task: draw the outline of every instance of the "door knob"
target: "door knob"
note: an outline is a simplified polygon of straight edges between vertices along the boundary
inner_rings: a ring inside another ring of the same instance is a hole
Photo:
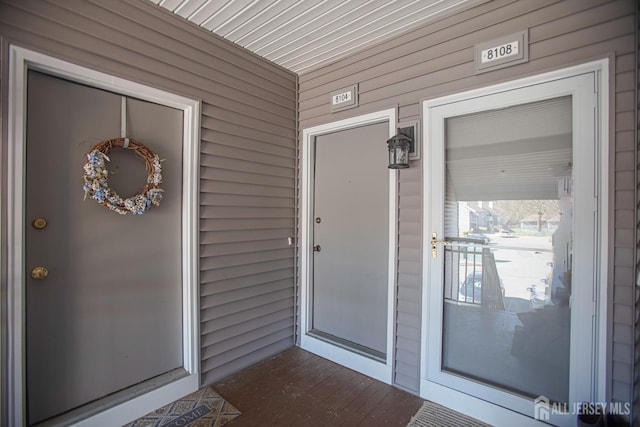
[[[47,222],[45,218],[37,218],[32,221],[32,226],[38,230],[43,229],[47,226]]]
[[[319,252],[321,251],[321,247],[320,245],[317,245],[313,246],[313,251],[315,252]]]
[[[45,279],[48,275],[48,269],[44,267],[36,267],[31,271],[31,275],[33,279],[37,280],[41,280]]]

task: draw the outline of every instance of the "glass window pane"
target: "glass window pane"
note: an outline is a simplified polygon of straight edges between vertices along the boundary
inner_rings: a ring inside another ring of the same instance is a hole
[[[572,149],[571,96],[446,119],[446,173],[445,236],[452,243],[445,246],[444,269],[444,305],[442,366],[445,370],[522,395],[533,397],[544,395],[557,402],[568,401],[572,228]]]

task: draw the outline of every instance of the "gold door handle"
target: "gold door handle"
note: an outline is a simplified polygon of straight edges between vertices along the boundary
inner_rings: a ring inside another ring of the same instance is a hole
[[[44,280],[48,275],[48,269],[44,267],[38,267],[32,268],[31,274],[32,278],[36,280]]]
[[[45,218],[37,218],[32,221],[32,226],[36,229],[40,230],[45,228],[47,226],[47,222]]]
[[[432,236],[431,242],[432,254],[432,258],[437,258],[437,246],[440,245],[444,246],[451,243],[445,240],[438,240],[437,237],[437,233],[433,231]]]

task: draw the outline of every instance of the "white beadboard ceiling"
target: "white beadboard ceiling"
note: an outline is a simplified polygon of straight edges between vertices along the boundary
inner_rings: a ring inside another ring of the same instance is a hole
[[[196,24],[296,73],[308,72],[420,25],[460,10],[490,0],[149,0]]]

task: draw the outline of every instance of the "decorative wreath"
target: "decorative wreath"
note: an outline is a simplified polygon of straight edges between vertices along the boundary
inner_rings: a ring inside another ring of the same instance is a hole
[[[105,140],[93,146],[87,156],[87,161],[84,165],[84,183],[83,188],[85,196],[95,199],[98,203],[120,214],[125,215],[130,212],[136,215],[143,215],[152,205],[159,206],[163,191],[160,187],[162,179],[160,160],[158,156],[137,140],[128,138],[115,138],[113,139]],[[108,182],[109,173],[105,166],[105,160],[110,161],[108,155],[114,147],[125,148],[133,150],[144,159],[148,175],[146,185],[136,194],[128,198],[124,199],[109,187]]]

